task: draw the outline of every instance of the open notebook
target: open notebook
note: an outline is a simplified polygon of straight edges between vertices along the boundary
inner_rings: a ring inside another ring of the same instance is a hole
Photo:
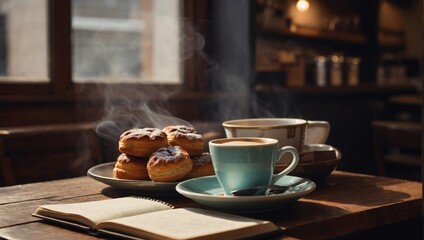
[[[65,204],[42,205],[35,210],[33,216],[48,220],[57,222],[84,229],[95,234],[102,234],[113,235],[133,239],[145,238],[153,239],[234,239],[247,238],[277,233],[280,229],[271,222],[203,209],[197,208],[175,208],[169,204],[151,199],[128,197],[120,198],[88,202]]]

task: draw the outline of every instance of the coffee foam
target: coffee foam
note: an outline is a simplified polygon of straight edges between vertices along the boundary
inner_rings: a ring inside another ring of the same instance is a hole
[[[239,139],[223,139],[213,142],[216,144],[230,146],[259,146],[261,145],[273,143],[273,141],[268,140],[270,139],[251,138],[243,138]]]
[[[246,141],[230,141],[221,143],[222,145],[239,146],[246,146],[259,145],[260,143],[260,146],[263,142]]]

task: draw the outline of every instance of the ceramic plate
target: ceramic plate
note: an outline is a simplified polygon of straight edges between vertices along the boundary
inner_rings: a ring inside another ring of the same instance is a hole
[[[106,163],[95,166],[89,169],[87,173],[88,176],[96,180],[106,184],[124,191],[136,194],[141,193],[151,195],[174,195],[179,194],[175,191],[175,187],[178,182],[155,182],[148,180],[136,180],[118,179],[113,177],[112,173],[115,163],[116,162],[109,162],[111,163]]]
[[[304,185],[290,189],[284,193],[266,196],[224,196],[216,176],[207,176],[209,177],[194,178],[177,184],[176,189],[179,193],[203,205],[208,208],[233,212],[253,212],[270,211],[284,207],[288,204],[296,201],[300,198],[308,194],[314,190],[316,186],[315,182],[309,181]],[[293,176],[285,176],[275,183],[279,185],[285,186],[302,180],[302,178]]]

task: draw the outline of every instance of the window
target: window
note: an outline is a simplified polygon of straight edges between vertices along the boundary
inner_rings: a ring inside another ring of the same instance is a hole
[[[194,41],[187,40],[196,35],[198,30],[187,32],[187,24],[192,28],[196,23],[196,17],[204,18],[205,1],[182,0],[178,1],[154,0],[0,0],[0,96],[15,95],[66,95],[78,93],[79,85],[104,84],[137,84],[141,87],[145,84],[162,84],[193,89],[203,84],[193,83],[200,71],[198,66],[205,66],[192,54],[188,57],[183,49],[189,44],[198,44]]]
[[[181,83],[179,52],[180,41],[180,1],[155,0],[72,0],[73,56],[73,81],[79,83],[89,82],[94,83],[101,82],[124,83],[122,82],[137,83]]]
[[[48,65],[48,27],[47,0],[23,0],[19,1],[13,0],[2,0],[0,3],[0,82],[49,82]]]

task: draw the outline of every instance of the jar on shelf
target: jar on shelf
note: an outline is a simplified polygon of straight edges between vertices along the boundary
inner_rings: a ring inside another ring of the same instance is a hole
[[[331,68],[330,72],[331,84],[333,86],[342,86],[343,84],[343,69],[344,57],[343,55],[333,54],[331,57]]]
[[[328,63],[326,56],[324,56],[320,55],[315,58],[315,82],[316,86],[318,86],[322,87],[327,85],[327,61]]]
[[[347,58],[347,84],[350,86],[355,86],[359,84],[359,71],[360,67],[361,59],[357,57],[351,57]]]

